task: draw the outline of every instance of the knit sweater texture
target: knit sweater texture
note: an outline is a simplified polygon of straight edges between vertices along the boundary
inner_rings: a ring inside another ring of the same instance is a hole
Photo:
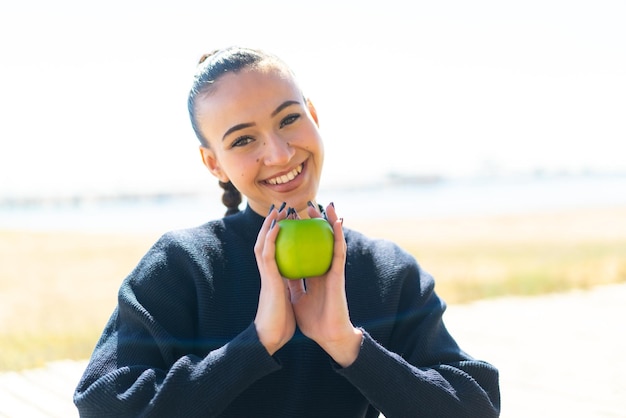
[[[243,212],[193,228],[165,233],[153,246],[120,286],[117,305],[98,342],[73,397],[81,417],[375,417],[382,413],[386,417],[495,417],[499,415],[500,396],[497,370],[489,363],[475,359],[460,349],[446,329],[442,319],[446,304],[434,292],[434,281],[407,252],[389,241],[372,239],[347,228],[346,292],[351,320],[364,334],[357,360],[343,369],[315,343],[297,329],[293,339],[271,356],[260,342],[254,324],[261,284],[253,248],[264,218],[247,207]]]

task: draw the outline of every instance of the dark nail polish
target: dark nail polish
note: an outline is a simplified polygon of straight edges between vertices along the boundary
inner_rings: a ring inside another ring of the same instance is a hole
[[[278,211],[279,213],[282,212],[286,205],[286,202],[283,202],[280,207]]]
[[[334,208],[335,207],[334,202],[330,202],[330,205]]]
[[[271,214],[271,213],[275,207],[276,206],[272,203],[269,210],[268,215]]]
[[[313,201],[309,201],[308,200],[307,205],[313,208],[315,208],[315,205],[311,202]]]
[[[276,219],[273,219],[270,226],[270,230],[272,230],[274,227],[276,223]]]

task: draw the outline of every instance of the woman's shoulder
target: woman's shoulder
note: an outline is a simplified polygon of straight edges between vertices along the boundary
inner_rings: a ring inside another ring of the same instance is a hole
[[[169,231],[163,234],[154,245],[154,248],[161,250],[181,250],[192,253],[197,252],[207,253],[220,252],[226,246],[231,247],[239,245],[246,246],[251,243],[253,244],[263,219],[247,211],[243,211],[223,218],[211,220],[203,224]]]
[[[218,239],[225,231],[224,219],[215,219],[200,225],[189,227],[170,230],[162,234],[157,243],[161,242],[167,245],[179,245],[187,243],[199,242],[197,241],[209,239],[209,240]]]
[[[169,230],[161,234],[157,240],[151,245],[150,252],[155,252],[169,251],[177,249],[192,249],[200,243],[206,244],[219,241],[220,231],[224,229],[219,220],[208,222],[204,224],[191,227]]]
[[[433,278],[423,270],[415,257],[398,244],[388,239],[379,237],[371,237],[357,231],[349,229],[345,230],[347,247],[346,276],[359,278],[353,282],[359,282],[358,286],[362,286],[364,278],[370,278],[370,283],[374,283],[376,288],[385,288],[384,294],[389,294],[389,289],[394,288],[413,289],[408,292],[414,294],[427,294],[433,286]]]
[[[170,230],[163,233],[160,236],[149,248],[140,261],[138,266],[160,264],[171,266],[190,258],[199,260],[203,259],[199,254],[204,253],[218,251],[222,246],[224,226],[222,220],[214,220],[204,224],[191,227]]]
[[[344,229],[349,256],[369,257],[376,261],[391,260],[396,263],[402,262],[411,264],[416,262],[413,256],[398,244],[393,241],[383,237],[375,237],[369,236],[359,231],[348,228]]]
[[[163,233],[151,246],[140,260],[128,278],[134,282],[152,281],[158,277],[171,275],[172,271],[198,270],[201,265],[205,265],[218,258],[221,253],[222,243],[221,232],[224,228],[220,219],[197,226],[172,230]]]

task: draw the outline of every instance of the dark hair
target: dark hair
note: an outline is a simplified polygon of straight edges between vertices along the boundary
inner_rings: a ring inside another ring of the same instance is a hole
[[[209,147],[208,141],[201,132],[198,126],[195,109],[197,98],[209,92],[219,78],[228,73],[236,73],[244,69],[258,67],[261,63],[270,62],[281,68],[288,70],[287,65],[275,56],[260,50],[238,47],[229,47],[224,49],[220,49],[204,55],[199,60],[198,66],[188,98],[188,110],[192,127],[202,146]],[[222,201],[227,208],[226,217],[239,212],[239,205],[242,200],[241,194],[231,182],[224,183],[220,181],[219,184],[224,190]]]
[[[227,208],[225,215],[226,216],[232,215],[239,212],[239,206],[242,201],[242,197],[241,194],[231,182],[225,182],[219,181],[219,185],[224,191],[222,198],[222,202]]]

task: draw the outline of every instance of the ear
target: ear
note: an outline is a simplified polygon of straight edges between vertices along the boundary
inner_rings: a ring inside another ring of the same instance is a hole
[[[306,103],[310,113],[314,120],[317,126],[319,127],[319,123],[318,119],[317,112],[311,100],[307,98],[306,101]]]
[[[207,147],[199,146],[199,149],[203,163],[213,175],[221,181],[225,183],[229,181],[228,176],[223,172],[215,154],[213,150]]]

